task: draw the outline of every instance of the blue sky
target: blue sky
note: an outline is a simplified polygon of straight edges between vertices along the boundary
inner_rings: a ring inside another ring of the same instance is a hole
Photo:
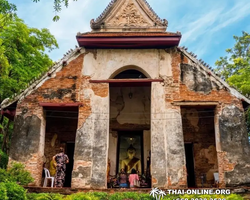
[[[173,32],[180,31],[182,34],[182,39],[180,45],[188,47],[188,51],[192,51],[200,58],[212,66],[218,58],[225,55],[225,49],[233,46],[234,42],[233,35],[241,35],[242,31],[250,32],[250,0],[175,0],[148,0],[148,2],[161,19],[166,18],[169,23],[167,31]],[[56,38],[59,44],[59,49],[54,51],[49,54],[51,58],[55,61],[62,58],[69,49],[74,48],[77,43],[75,37],[78,32],[85,32],[90,31],[90,20],[99,16],[103,11],[111,0],[81,0],[75,1],[71,0],[68,9],[64,8],[59,14],[61,19],[57,22],[53,22],[52,19],[54,15],[52,0],[39,0],[42,2],[35,3],[31,0],[9,0],[9,2],[16,4],[18,9],[18,16],[23,19],[28,26],[38,28],[48,28]]]

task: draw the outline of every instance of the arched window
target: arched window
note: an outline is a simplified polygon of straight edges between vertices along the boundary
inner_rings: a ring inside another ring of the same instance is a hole
[[[137,70],[131,69],[130,70],[126,70],[122,72],[121,72],[114,77],[113,79],[136,79],[147,78],[143,73]]]

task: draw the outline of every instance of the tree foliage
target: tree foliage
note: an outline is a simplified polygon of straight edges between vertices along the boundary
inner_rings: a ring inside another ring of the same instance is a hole
[[[15,14],[15,13],[17,9],[15,5],[10,3],[6,0],[0,0],[0,13],[2,14],[6,14],[4,15],[9,14]]]
[[[250,43],[250,34],[246,32],[242,31],[242,36],[234,36],[234,38],[236,42],[233,48],[227,49],[228,56],[222,57],[215,63],[217,66],[217,71],[230,85],[235,87],[241,92],[248,97],[250,94]]]
[[[46,50],[50,51],[58,47],[56,40],[53,35],[51,35],[48,29],[41,29],[31,28],[26,25],[23,20],[22,20],[16,16],[13,16],[6,21],[2,21],[8,14],[0,14],[0,102],[5,98],[10,96],[17,92],[21,89],[25,88],[27,84],[33,79],[46,70],[52,65],[52,61],[45,52]]]
[[[236,42],[233,48],[227,49],[228,56],[222,57],[217,61],[216,60],[217,69],[216,69],[219,73],[229,84],[237,89],[246,96],[250,98],[250,34],[246,32],[242,31],[242,36],[234,36],[234,38]],[[249,106],[246,112],[246,120],[247,130],[250,137],[250,108]]]
[[[62,6],[65,6],[67,8],[69,5],[69,0],[54,0],[54,10],[56,14],[53,19],[53,21],[58,21],[60,18],[58,14],[56,13],[58,13],[62,10]],[[40,1],[41,0],[33,0],[33,2],[37,2],[36,3]],[[72,1],[76,1],[78,0],[74,0]]]

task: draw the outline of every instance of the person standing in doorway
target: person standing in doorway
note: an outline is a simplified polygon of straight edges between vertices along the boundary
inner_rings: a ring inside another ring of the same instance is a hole
[[[69,163],[69,159],[67,155],[65,154],[64,153],[64,148],[62,147],[60,147],[60,152],[53,157],[53,159],[56,163],[56,168],[55,183],[55,187],[63,187],[64,182],[65,180],[66,164]]]

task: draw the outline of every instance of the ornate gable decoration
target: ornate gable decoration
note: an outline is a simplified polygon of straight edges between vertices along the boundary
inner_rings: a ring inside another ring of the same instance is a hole
[[[113,0],[99,17],[95,20],[91,20],[91,27],[93,31],[108,32],[132,31],[135,32],[139,31],[160,32],[165,32],[167,27],[167,20],[161,20],[156,14],[145,0]]]

